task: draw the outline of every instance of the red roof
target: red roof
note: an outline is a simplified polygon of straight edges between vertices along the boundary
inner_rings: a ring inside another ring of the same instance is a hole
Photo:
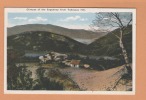
[[[69,64],[78,65],[80,64],[80,60],[71,60],[71,63]]]

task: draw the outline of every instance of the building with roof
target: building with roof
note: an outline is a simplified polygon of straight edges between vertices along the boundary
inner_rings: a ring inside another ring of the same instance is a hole
[[[71,60],[70,65],[72,67],[79,68],[80,64],[80,60]]]

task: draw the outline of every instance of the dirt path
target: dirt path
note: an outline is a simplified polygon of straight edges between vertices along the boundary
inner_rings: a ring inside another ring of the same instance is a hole
[[[70,78],[71,79],[79,86],[81,90],[92,91],[106,91],[111,90],[122,75],[123,73],[124,68],[121,65],[120,67],[114,68],[108,70],[102,71],[91,70],[80,68],[70,68],[72,67],[64,68],[56,68],[59,69],[62,74],[67,74]],[[28,68],[26,68],[32,72],[32,78],[35,79],[36,79],[36,68],[37,70],[39,66],[38,63],[25,63],[26,66],[30,66]],[[127,83],[129,84],[128,89],[127,86],[125,84],[121,85],[123,84],[118,84],[116,88],[116,91],[123,91],[128,90],[132,88],[132,83],[131,81]],[[55,67],[51,64],[43,64],[45,65],[41,65],[45,68],[53,68]],[[124,81],[120,81],[123,82],[124,84]]]
[[[101,71],[89,70],[84,69],[70,68],[60,69],[61,72],[69,75],[70,78],[77,83],[82,90],[94,91],[98,91],[97,90],[99,91],[102,90],[102,91],[106,90],[106,91],[112,87],[113,87],[115,83],[121,76],[123,71],[122,72],[123,68],[124,67],[118,67],[116,68],[110,69],[105,71]],[[123,85],[124,86],[119,86],[121,87],[117,90],[126,90],[126,87]]]

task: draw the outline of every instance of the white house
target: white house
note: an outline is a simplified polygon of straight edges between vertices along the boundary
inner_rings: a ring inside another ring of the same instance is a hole
[[[80,64],[80,60],[71,60],[70,65],[72,67],[79,68]]]

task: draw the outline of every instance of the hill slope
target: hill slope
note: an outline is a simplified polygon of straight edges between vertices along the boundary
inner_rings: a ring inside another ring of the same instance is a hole
[[[82,42],[87,39],[88,40],[87,43],[90,39],[94,40],[99,38],[105,35],[107,33],[101,32],[96,32],[95,34],[95,32],[79,29],[69,29],[53,25],[49,24],[45,25],[41,24],[28,24],[26,25],[21,25],[8,28],[7,27],[7,32],[8,36],[14,35],[28,31],[43,31],[55,33],[61,35],[63,35],[69,37],[78,41],[78,40],[81,40],[81,41],[79,42]],[[84,39],[82,40],[81,39]]]
[[[60,35],[49,32],[41,31],[30,31],[28,32],[23,32],[23,33],[10,36],[8,36],[8,47],[9,47],[20,50],[28,50],[43,51],[47,50],[48,51],[50,50],[62,52],[77,52],[81,50],[83,48],[84,44],[78,42],[65,36]]]
[[[119,29],[117,29],[113,31],[104,36],[99,39],[98,39],[92,43],[87,46],[86,54],[87,53],[89,53],[93,55],[102,56],[119,56],[121,53],[122,52],[121,49],[119,45],[119,40],[112,34],[117,34],[119,33]],[[123,41],[126,49],[128,53],[128,55],[131,59],[132,53],[132,26],[129,26],[125,31],[124,35],[123,36]]]

